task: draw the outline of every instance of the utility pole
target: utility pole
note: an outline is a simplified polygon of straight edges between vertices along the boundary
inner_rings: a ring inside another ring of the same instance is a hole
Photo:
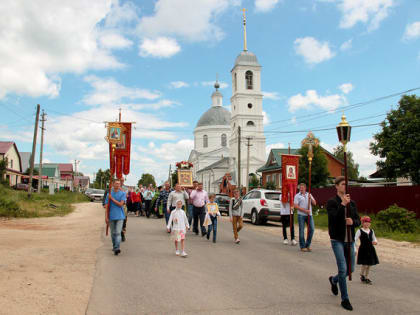
[[[169,181],[171,188],[172,186],[172,180],[171,167],[171,163],[169,166]]]
[[[252,144],[250,144],[251,137],[247,137],[247,155],[247,177],[246,175],[247,181],[247,192],[249,192],[249,172],[250,156],[250,146],[251,148]]]
[[[36,145],[38,128],[39,116],[40,109],[40,105],[38,103],[37,106],[35,122],[34,132],[33,139],[32,152],[30,160],[30,169],[29,182],[28,193],[28,197],[30,197],[32,192],[32,187],[33,175],[34,165],[36,150]]]
[[[75,159],[74,162],[74,167],[75,165],[74,169],[73,184],[73,188],[74,190],[76,186],[75,185],[75,181],[74,176],[78,176],[77,173],[77,166],[79,162],[80,164],[80,161]]]
[[[46,115],[43,109],[41,117],[42,126],[41,124],[41,142],[40,155],[39,172],[38,189],[38,193],[41,193],[42,187],[43,189],[42,174],[42,170],[43,156],[43,152],[44,134],[45,129],[44,126],[44,122],[46,121],[45,117]]]
[[[242,127],[238,126],[238,188],[241,196],[242,193],[241,188],[241,149],[241,128]]]

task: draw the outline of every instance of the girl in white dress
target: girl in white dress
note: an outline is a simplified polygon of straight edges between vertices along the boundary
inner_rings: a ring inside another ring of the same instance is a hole
[[[185,251],[185,241],[186,229],[190,228],[187,217],[184,210],[182,208],[183,204],[181,200],[176,200],[176,208],[171,213],[168,222],[167,228],[168,232],[172,231],[172,237],[175,242],[176,254],[177,256],[181,255],[181,257],[187,257],[187,253]],[[181,244],[181,252],[178,248],[178,245],[179,241]],[[172,224],[172,229],[171,227]]]

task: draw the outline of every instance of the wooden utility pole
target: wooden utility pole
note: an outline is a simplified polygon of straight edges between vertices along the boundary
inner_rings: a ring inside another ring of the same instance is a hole
[[[28,197],[30,197],[32,192],[32,187],[33,175],[34,165],[36,150],[36,145],[38,128],[39,116],[40,109],[40,105],[38,103],[37,106],[35,122],[34,132],[33,139],[32,152],[30,160],[30,167],[29,182],[28,193]]]
[[[41,117],[42,126],[41,124],[41,140],[40,155],[39,172],[38,189],[38,193],[41,193],[42,187],[43,189],[42,175],[43,151],[44,135],[45,127],[44,129],[44,124],[46,120],[45,117],[46,115],[43,109]]]
[[[249,192],[249,172],[250,156],[250,146],[251,148],[252,144],[250,144],[251,137],[247,137],[246,140],[247,138],[247,174],[246,176],[247,180],[247,184],[246,189],[247,187],[247,192]]]
[[[238,188],[241,196],[242,193],[241,188],[241,128],[242,127],[238,126]]]

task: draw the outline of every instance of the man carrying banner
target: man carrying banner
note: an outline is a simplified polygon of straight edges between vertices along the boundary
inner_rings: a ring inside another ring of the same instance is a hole
[[[120,250],[121,234],[125,218],[124,207],[126,200],[126,193],[120,189],[121,187],[121,183],[118,179],[113,182],[113,188],[110,195],[107,195],[104,207],[105,209],[110,202],[109,209],[109,213],[106,211],[105,219],[107,224],[109,224],[111,232],[111,236],[113,247],[114,255],[118,255],[121,251]]]

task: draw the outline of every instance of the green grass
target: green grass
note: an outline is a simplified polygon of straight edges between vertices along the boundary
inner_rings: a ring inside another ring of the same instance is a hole
[[[0,217],[30,218],[39,217],[64,216],[72,212],[73,210],[72,204],[75,203],[86,202],[90,200],[83,194],[64,191],[51,195],[44,192],[31,194],[33,195],[29,199],[26,191],[16,191],[0,184]]]
[[[415,242],[420,243],[420,220],[417,220],[417,231],[414,233],[407,233],[395,232],[387,231],[380,227],[376,225],[376,215],[372,214],[367,214],[372,218],[372,223],[371,227],[375,232],[375,236],[390,239],[397,241],[402,241]],[[319,212],[319,214],[314,216],[315,227],[320,228],[324,230],[328,230],[328,218],[327,214],[325,210],[321,209]],[[366,214],[359,214],[361,217]]]

